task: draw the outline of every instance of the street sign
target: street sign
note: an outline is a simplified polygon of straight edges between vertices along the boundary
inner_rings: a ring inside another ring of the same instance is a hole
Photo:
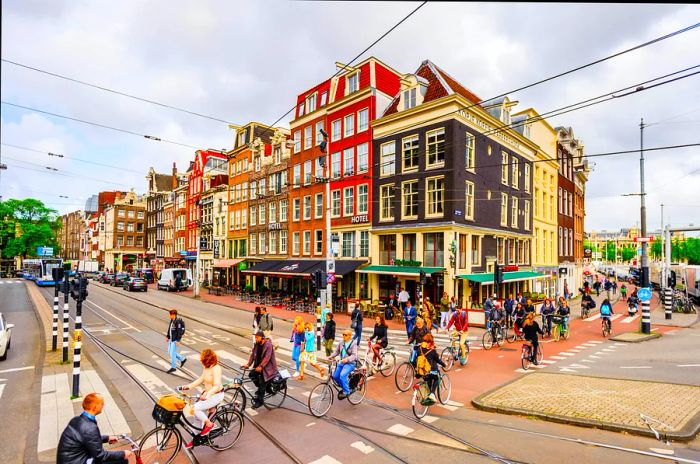
[[[327,282],[328,284],[332,284],[335,283],[336,279],[336,277],[335,273],[327,273]]]
[[[648,301],[650,300],[652,296],[652,291],[648,288],[646,288],[642,287],[644,288],[639,288],[637,291],[637,295],[640,300],[643,301]]]
[[[37,247],[37,255],[40,256],[53,256],[53,248],[51,247]]]
[[[654,236],[650,236],[648,237],[634,237],[634,242],[650,242],[654,241],[655,237]]]

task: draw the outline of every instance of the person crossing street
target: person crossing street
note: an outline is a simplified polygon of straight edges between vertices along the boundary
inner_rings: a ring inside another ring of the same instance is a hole
[[[168,344],[168,350],[171,360],[171,368],[166,372],[170,373],[174,373],[177,369],[176,361],[180,361],[180,367],[184,366],[187,359],[186,357],[177,352],[177,346],[185,332],[185,325],[182,319],[178,317],[178,311],[172,308],[169,313],[170,320],[166,334],[166,340]]]
[[[407,336],[410,337],[416,322],[417,314],[416,308],[412,306],[410,300],[406,302],[406,305],[404,311],[404,317]]]

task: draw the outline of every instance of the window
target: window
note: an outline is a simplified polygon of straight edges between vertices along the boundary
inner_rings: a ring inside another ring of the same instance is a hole
[[[241,212],[239,211],[235,211],[237,212],[230,212],[229,215],[229,224],[230,230],[234,230],[237,226],[237,225],[234,220],[236,215],[237,215]]]
[[[360,257],[365,257],[369,256],[369,231],[360,231]]]
[[[530,201],[528,200],[524,200],[524,229],[526,230],[530,230]]]
[[[264,196],[266,192],[266,180],[267,179],[263,178],[259,180],[259,193],[262,199]]]
[[[258,234],[258,239],[259,253],[261,254],[265,254],[266,252],[266,246],[267,244],[266,239],[266,235],[263,231]]]
[[[322,218],[323,214],[323,194],[321,193],[316,193],[315,198],[315,218]]]
[[[293,136],[294,138],[294,153],[296,154],[300,152],[301,150],[301,131],[295,131]]]
[[[558,200],[559,208],[558,212],[563,213],[562,202],[563,196],[562,189],[563,188],[559,187],[558,192]]]
[[[257,254],[257,237],[255,234],[251,234],[250,237],[250,253],[253,255]]]
[[[519,187],[519,160],[514,155],[512,158],[512,177],[511,181],[512,183],[512,187],[518,189]]]
[[[305,198],[303,200],[304,204],[304,220],[310,220],[311,218],[311,209],[312,211],[311,202],[311,197],[312,196],[308,195],[303,197]]]
[[[241,209],[241,228],[244,229],[247,227],[247,218],[248,214],[247,209],[243,209],[242,211]]]
[[[382,185],[380,188],[380,220],[394,220],[394,188],[395,188],[393,184],[389,184],[387,185]]]
[[[369,119],[368,121],[369,116],[367,108],[363,109],[358,112],[358,132],[360,132],[364,131],[368,129]]]
[[[464,218],[470,220],[474,220],[474,183],[466,180],[465,193],[466,203],[465,207]]]
[[[277,222],[277,203],[275,202],[270,202],[269,205],[269,223],[273,223]]]
[[[286,222],[287,220],[288,200],[284,199],[285,200],[280,200],[279,205],[279,222]]]
[[[272,231],[270,232],[269,233],[269,244],[268,253],[271,254],[277,254],[277,231]]]
[[[128,218],[133,219],[135,218],[135,211],[133,210],[128,210]]]
[[[301,102],[298,107],[299,118],[305,114],[305,102]]]
[[[279,233],[279,253],[282,254],[286,254],[287,252],[287,245],[288,231],[286,230],[281,230]]]
[[[502,152],[502,171],[501,180],[502,184],[507,185],[508,185],[508,155],[506,152]]]
[[[281,162],[282,151],[282,147],[280,146],[275,146],[274,151],[274,163],[275,165],[279,165]]]
[[[308,97],[307,102],[308,113],[315,111],[316,107],[317,98],[317,94],[315,93]]]
[[[403,260],[417,261],[416,252],[416,247],[417,241],[416,234],[403,234]]]
[[[340,178],[341,174],[341,152],[337,152],[332,154],[331,172],[331,176],[334,180]]]
[[[309,231],[304,231],[303,234],[303,253],[307,255],[310,254],[311,244],[311,232]]]
[[[331,217],[340,217],[341,211],[341,194],[340,190],[335,190],[331,192]]]
[[[443,128],[431,131],[426,134],[427,142],[427,166],[432,167],[443,166],[445,159],[445,132]]]
[[[293,168],[293,186],[295,187],[299,187],[301,182],[301,166],[300,164],[296,164]],[[254,191],[254,188],[251,188],[251,191]],[[254,198],[252,194],[250,199]],[[251,187],[253,184],[253,182],[251,182]]]
[[[118,217],[121,218],[125,218],[126,216],[126,210],[120,209],[117,212]]]
[[[134,238],[133,236],[127,236],[127,246],[133,246]]]
[[[403,139],[402,142],[402,167],[403,171],[415,170],[418,169],[419,163],[419,138],[417,134]]]
[[[572,197],[569,193],[568,198],[568,212],[569,216],[573,216],[573,208],[572,201]]]
[[[143,237],[137,237],[136,240],[136,246],[138,247],[142,247],[143,245]]]
[[[368,184],[362,184],[357,187],[357,197],[358,199],[357,214],[364,214],[368,213]]]
[[[244,182],[244,183],[240,185],[241,189],[241,199],[242,201],[246,201],[248,196],[248,182]]]
[[[444,212],[444,177],[439,177],[437,178],[430,178],[426,180],[427,211],[426,216],[442,216]]]
[[[316,230],[315,233],[315,254],[322,254],[323,252],[323,230]]]
[[[259,172],[261,168],[261,157],[259,156],[255,156],[254,159],[254,168],[256,172]]]
[[[144,217],[144,211],[138,211],[137,214],[137,218],[139,219],[143,219]]]
[[[393,265],[396,258],[396,235],[383,235],[379,237],[380,246],[379,255],[379,264],[384,265]]]
[[[508,195],[505,193],[501,193],[501,212],[500,225],[503,226],[507,226],[507,215],[508,199]]]
[[[259,216],[259,224],[261,225],[265,224],[265,218],[266,220],[265,211],[266,208],[264,203],[260,203],[258,207],[259,213],[258,218]],[[262,244],[260,244],[261,249],[262,248]]]
[[[344,207],[344,216],[352,216],[354,213],[354,187],[346,187],[344,190],[344,201],[343,199]]]
[[[354,257],[355,247],[355,232],[342,232],[342,257]]]
[[[475,136],[469,133],[466,133],[465,152],[465,166],[467,170],[474,171],[475,167]]]
[[[144,224],[142,223],[137,223],[136,226],[136,232],[138,233],[142,233],[144,230]]]
[[[531,168],[529,164],[525,164],[524,167],[524,189],[526,192],[530,192],[530,188],[531,178],[530,180],[531,174]]]
[[[518,227],[518,198],[516,197],[512,197],[511,200],[511,227]]]
[[[313,143],[312,126],[308,126],[304,128],[304,149],[308,149],[312,147]]]
[[[336,141],[341,139],[341,120],[339,119],[332,122],[332,141]]]
[[[402,219],[416,219],[418,215],[418,181],[415,180],[402,183]]]
[[[406,90],[403,93],[404,110],[412,108],[416,106],[417,100],[417,88],[414,88]]]
[[[319,107],[325,106],[327,102],[328,92],[322,92],[321,96],[320,101]]]
[[[381,145],[380,152],[380,176],[389,176],[395,174],[395,142],[390,142]]]
[[[350,176],[354,175],[354,166],[355,162],[354,157],[354,148],[352,147],[344,150],[343,155],[343,176]]]
[[[348,137],[354,135],[355,125],[354,113],[352,114],[346,115],[344,119],[344,137]]]
[[[357,172],[359,173],[368,172],[368,143],[364,143],[357,146]]]
[[[424,245],[424,253],[423,266],[444,267],[444,237],[443,233],[428,233],[423,235]]]
[[[293,232],[293,236],[292,253],[294,255],[299,255],[300,251],[300,233],[298,232]]]
[[[300,198],[297,198],[293,199],[293,221],[298,221],[300,220],[300,216],[301,200]]]
[[[304,185],[308,185],[311,183],[312,175],[312,160],[308,160],[304,162]]]
[[[323,140],[323,136],[321,132],[324,128],[324,121],[320,121],[315,124],[315,135],[316,145],[317,145]]]
[[[124,241],[122,236],[118,236],[120,237],[117,237],[117,247],[119,247],[123,246]]]
[[[350,94],[357,91],[359,87],[359,72],[357,72],[347,77],[347,94]]]

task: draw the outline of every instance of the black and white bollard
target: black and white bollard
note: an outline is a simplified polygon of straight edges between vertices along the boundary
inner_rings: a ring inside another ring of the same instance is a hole
[[[59,296],[60,280],[55,283],[55,288],[53,310],[52,333],[52,352],[57,350],[58,322],[59,306]]]
[[[82,339],[82,324],[81,320],[82,306],[82,299],[78,299],[76,303],[76,312],[74,336],[74,346],[73,369],[73,376],[72,395],[74,399],[80,396],[79,390],[80,376],[81,351]]]
[[[673,300],[672,302],[673,291],[669,286],[664,289],[664,301],[665,319],[670,320],[672,319],[672,306]]]
[[[70,299],[69,284],[70,286],[68,271],[64,275],[63,286],[64,284],[64,295],[63,318],[62,328],[63,332],[63,340],[62,347],[63,351],[62,356],[62,363],[68,363],[69,335],[69,297]]]

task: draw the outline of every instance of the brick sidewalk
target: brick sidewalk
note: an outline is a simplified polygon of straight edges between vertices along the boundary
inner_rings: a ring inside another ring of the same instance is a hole
[[[477,408],[495,412],[534,416],[551,421],[654,436],[639,415],[644,414],[660,422],[653,424],[656,429],[674,439],[691,440],[700,428],[700,387],[649,381],[626,380],[537,372],[517,379],[503,386],[479,396],[472,401]]]

